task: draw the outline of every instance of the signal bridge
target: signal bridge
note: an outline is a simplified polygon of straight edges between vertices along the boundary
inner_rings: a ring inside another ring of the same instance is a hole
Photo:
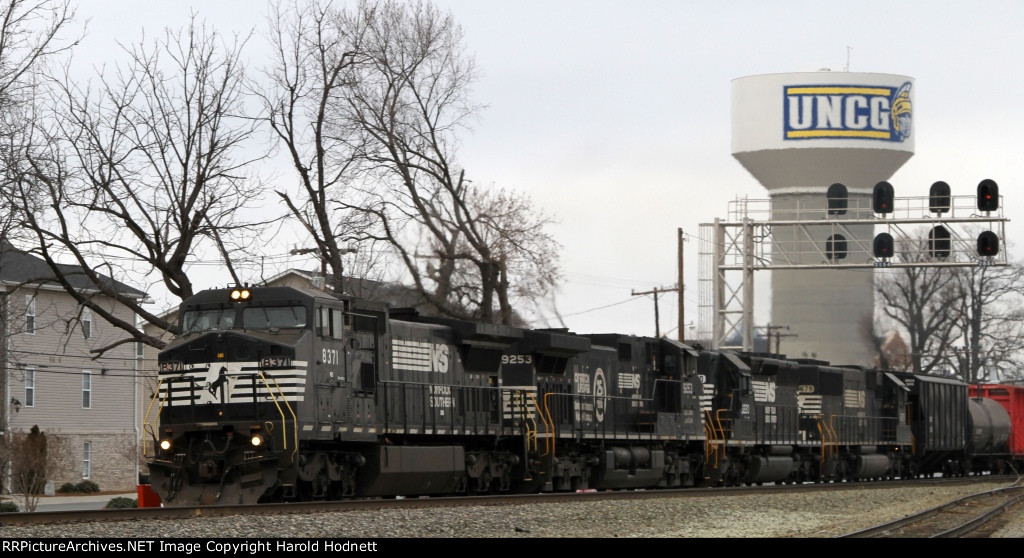
[[[1003,216],[996,183],[983,179],[975,196],[951,196],[945,182],[935,182],[929,196],[894,198],[889,182],[878,182],[871,195],[847,199],[845,187],[838,183],[829,188],[825,204],[819,198],[773,207],[773,200],[738,199],[729,204],[729,220],[700,225],[699,323],[703,325],[696,337],[710,341],[711,348],[753,349],[754,274],[755,270],[1007,266],[1006,252],[999,249],[999,238],[1004,238],[1007,219]],[[735,346],[736,338],[743,338],[742,346]]]

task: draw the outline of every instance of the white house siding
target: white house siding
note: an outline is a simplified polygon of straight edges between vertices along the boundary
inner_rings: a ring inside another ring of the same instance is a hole
[[[30,335],[23,332],[24,296],[17,292],[12,295],[10,310],[16,330],[10,337],[8,400],[15,397],[24,404],[19,412],[10,409],[8,425],[11,429],[27,431],[35,424],[49,436],[60,436],[66,439],[70,453],[67,471],[51,478],[56,488],[66,483],[74,484],[83,480],[83,442],[91,442],[91,479],[103,490],[133,490],[137,483],[136,462],[133,449],[137,440],[136,393],[137,375],[134,343],[128,343],[112,349],[101,359],[93,359],[89,349],[105,346],[126,336],[125,332],[109,324],[94,311],[90,338],[86,340],[76,319],[78,308],[73,298],[62,291],[20,289],[20,293],[29,294],[36,292],[36,332]],[[22,369],[35,369],[35,399],[33,407],[25,406],[25,380]],[[130,323],[135,321],[134,313],[110,299],[104,299],[106,308],[113,308],[116,316]],[[83,373],[91,370],[91,407],[83,409]]]

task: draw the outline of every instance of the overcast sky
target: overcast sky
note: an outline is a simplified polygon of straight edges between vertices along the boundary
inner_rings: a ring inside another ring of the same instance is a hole
[[[566,279],[555,300],[566,325],[575,331],[654,334],[654,304],[650,296],[631,295],[677,283],[677,229],[686,233],[684,310],[688,323],[698,319],[698,243],[699,225],[726,218],[730,200],[768,198],[765,189],[731,156],[730,81],[744,76],[822,70],[899,74],[915,78],[914,107],[915,154],[891,179],[898,197],[925,196],[934,180],[947,180],[954,195],[972,195],[979,180],[991,177],[1001,185],[1010,243],[1020,234],[1014,211],[1024,205],[1016,191],[1024,178],[1021,56],[1024,52],[1024,1],[752,1],[444,0],[435,3],[450,10],[465,31],[465,48],[475,59],[481,74],[473,98],[486,106],[472,132],[463,136],[459,160],[476,180],[522,191],[560,223],[551,230],[563,247],[561,263]],[[122,0],[90,0],[78,3],[79,17],[92,19],[75,57],[80,63],[101,64],[116,54],[115,40],[132,43],[163,29],[185,25],[193,7],[205,21],[222,31],[264,30],[265,4],[256,0],[145,2]],[[661,333],[676,332],[678,300],[674,293],[660,296]],[[758,282],[756,325],[768,324],[768,290]],[[537,325],[561,326],[552,312],[538,318]],[[292,265],[309,268],[314,264],[296,260]]]

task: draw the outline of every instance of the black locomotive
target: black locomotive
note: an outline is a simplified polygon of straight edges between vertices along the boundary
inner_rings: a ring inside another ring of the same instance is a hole
[[[967,385],[956,380],[756,354],[708,351],[669,339],[612,334],[577,334],[562,330],[521,328],[423,316],[380,303],[292,287],[221,288],[202,292],[181,303],[179,317],[184,333],[161,350],[153,426],[146,426],[156,448],[147,458],[152,486],[165,505],[182,505],[402,496],[656,488],[784,482],[861,480],[971,473],[971,404]]]

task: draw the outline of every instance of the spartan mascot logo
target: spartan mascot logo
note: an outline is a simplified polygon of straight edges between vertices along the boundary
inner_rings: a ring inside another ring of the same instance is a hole
[[[912,113],[912,106],[910,98],[911,83],[907,82],[902,85],[897,91],[892,100],[891,116],[894,133],[897,137],[901,142],[911,135]]]
[[[871,85],[845,85],[833,84],[784,86],[784,140],[823,139],[859,139],[903,142],[911,136],[912,106],[910,93],[911,83],[907,82],[898,87]]]

